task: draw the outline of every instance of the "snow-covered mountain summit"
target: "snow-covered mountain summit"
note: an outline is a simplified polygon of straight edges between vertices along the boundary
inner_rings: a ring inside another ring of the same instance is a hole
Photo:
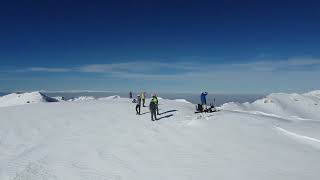
[[[47,96],[40,92],[36,91],[35,92],[25,93],[14,93],[10,94],[0,97],[0,107],[9,106],[21,105],[26,104],[36,103],[51,102],[57,102],[57,100],[53,98]]]
[[[226,110],[247,112],[250,113],[261,114],[283,118],[287,119],[298,120],[303,120],[307,119],[320,120],[320,91],[314,91],[307,93],[303,94],[291,93],[293,94],[281,93],[273,93],[262,99],[257,100],[252,103],[244,103],[242,104],[234,102],[227,103],[222,105],[222,109]]]
[[[303,94],[309,96],[314,96],[320,98],[320,90],[316,90]]]
[[[136,115],[135,106],[131,99],[114,96],[108,98],[89,100],[83,97],[83,100],[57,103],[36,103],[29,105],[0,108],[0,180],[7,180],[57,180],[66,179],[70,180],[87,179],[137,179],[141,180],[186,179],[199,179],[203,180],[222,179],[230,179],[243,180],[251,179],[268,180],[298,180],[303,179],[318,180],[320,176],[319,168],[320,154],[320,121],[316,120],[320,113],[317,103],[320,98],[313,94],[292,94],[276,93],[250,104],[229,103],[224,105],[221,111],[213,113],[194,113],[195,109],[194,105],[183,100],[169,100],[159,98],[159,113],[157,121],[151,121],[149,107],[141,107],[141,115]],[[27,99],[36,102],[47,102],[46,98],[40,92],[21,94],[13,94],[5,97],[6,103],[11,102],[24,104]],[[310,119],[301,119],[301,117],[310,117]],[[300,115],[294,119],[292,115]]]

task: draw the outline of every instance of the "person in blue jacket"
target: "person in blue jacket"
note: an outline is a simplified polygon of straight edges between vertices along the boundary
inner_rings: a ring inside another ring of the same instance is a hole
[[[202,92],[201,95],[201,105],[206,105],[206,96],[209,94],[206,92]]]

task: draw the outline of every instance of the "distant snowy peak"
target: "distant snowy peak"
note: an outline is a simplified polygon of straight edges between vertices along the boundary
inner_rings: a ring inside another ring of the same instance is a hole
[[[173,101],[185,103],[190,103],[190,102],[184,99],[176,99]]]
[[[51,97],[53,98],[60,102],[62,102],[66,100],[64,97],[58,96],[56,97]]]
[[[113,95],[115,96],[103,97],[97,99],[100,100],[107,100],[114,99],[118,99],[121,97],[118,95]]]
[[[245,103],[241,104],[232,102],[222,105],[222,109],[226,110],[248,112],[246,113],[260,114],[281,117],[286,119],[299,120],[320,120],[320,113],[319,115],[320,107],[320,91],[314,91],[307,93],[303,94],[291,93],[293,94],[281,93],[273,93],[262,99],[257,100],[252,103]]]
[[[10,94],[0,97],[0,107],[10,106],[14,106],[19,105],[36,103],[51,102],[55,102],[59,101],[55,99],[47,96],[41,93],[42,92],[35,91],[37,92],[23,93],[14,93]]]
[[[67,101],[85,101],[100,100],[105,100],[118,99],[121,97],[117,95],[112,96],[106,97],[96,98],[92,96],[82,96],[75,98],[70,99]]]
[[[96,99],[92,96],[79,96],[81,97],[73,98],[67,101],[87,101],[94,100]]]
[[[320,90],[314,90],[316,91],[312,91],[304,94],[304,95],[311,96],[315,96],[320,98]]]

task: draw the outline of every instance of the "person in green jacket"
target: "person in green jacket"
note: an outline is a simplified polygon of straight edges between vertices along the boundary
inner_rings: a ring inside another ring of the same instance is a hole
[[[152,99],[151,99],[149,107],[151,115],[151,119],[152,121],[157,120],[156,114],[157,108],[157,103],[158,101],[156,97],[154,95]]]
[[[157,115],[161,115],[159,113],[159,109],[158,105],[159,107],[159,102],[156,94],[154,94],[153,97],[155,100],[156,105],[156,109]]]
[[[144,108],[145,106],[146,92],[142,92],[141,94],[141,98],[143,106]]]

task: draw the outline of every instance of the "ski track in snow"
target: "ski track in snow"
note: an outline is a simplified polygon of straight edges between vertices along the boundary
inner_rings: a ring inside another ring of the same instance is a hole
[[[252,111],[236,110],[224,110],[222,111],[234,112],[246,114],[257,115],[257,116],[261,116],[269,118],[273,118],[281,120],[290,121],[298,121],[315,122],[319,122],[320,124],[320,120],[316,120],[312,119],[303,118],[296,116],[291,116],[291,118],[289,117],[285,117],[273,114],[257,111]]]
[[[280,127],[275,127],[275,129],[290,137],[294,138],[294,139],[304,143],[312,146],[316,148],[320,149],[320,140],[315,138],[310,137],[298,134],[284,129]]]

